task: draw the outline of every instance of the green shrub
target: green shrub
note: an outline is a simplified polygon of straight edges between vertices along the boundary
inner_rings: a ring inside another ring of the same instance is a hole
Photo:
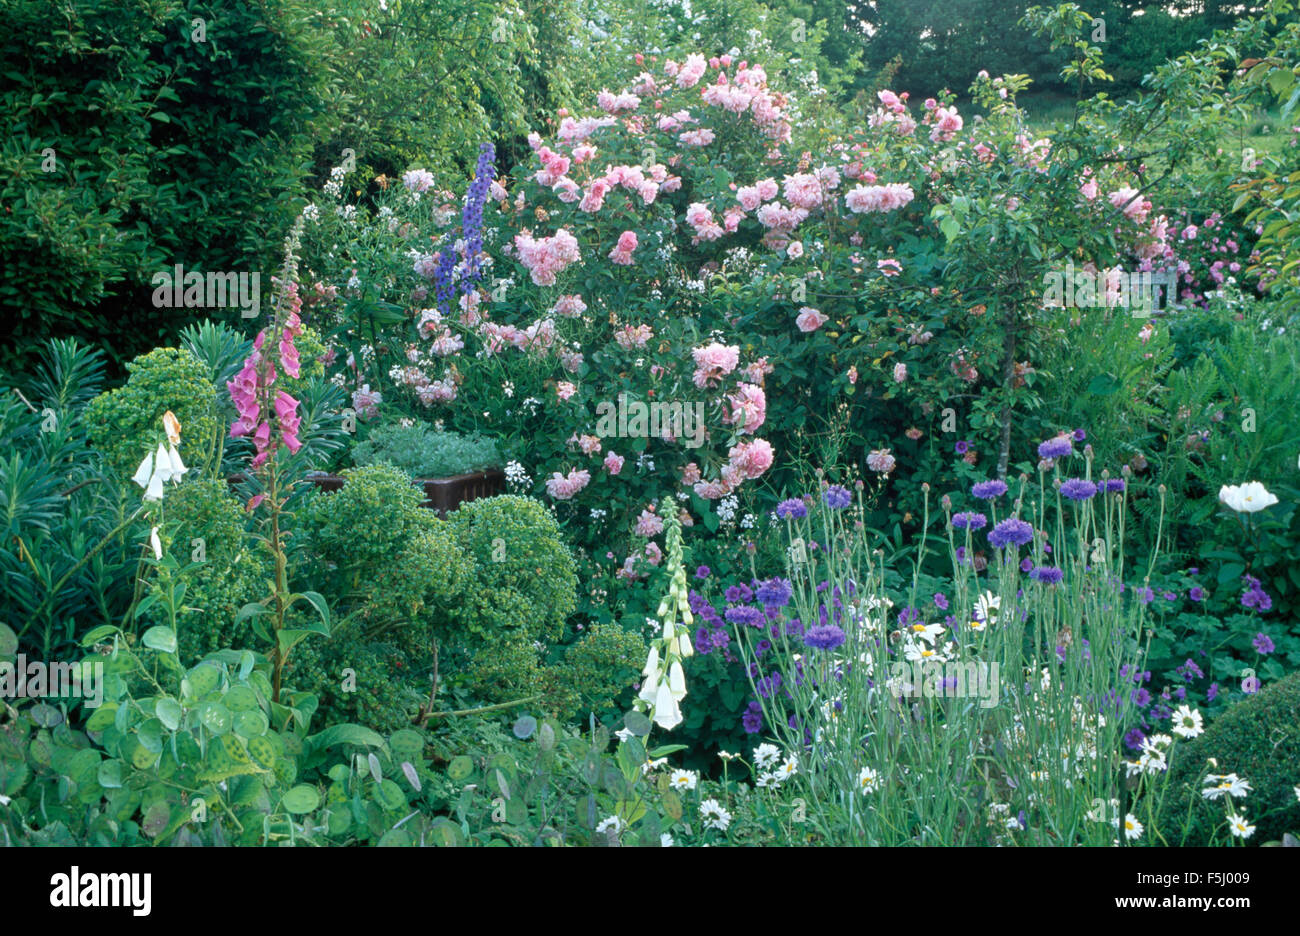
[[[386,463],[405,471],[417,478],[442,478],[501,466],[503,462],[494,440],[476,434],[464,435],[456,432],[431,430],[426,424],[416,423],[406,426],[395,423],[375,428],[366,440],[356,446],[352,453],[353,462],[359,466]]]
[[[158,348],[125,365],[130,375],[126,384],[95,397],[87,406],[84,415],[90,445],[101,452],[108,464],[120,477],[129,478],[144,457],[162,437],[162,416],[170,409],[181,423],[180,453],[186,465],[199,469],[212,459],[223,428],[217,418],[217,390],[208,377],[208,368],[190,351],[177,348]]]
[[[459,643],[470,648],[474,661],[472,670],[480,687],[490,698],[507,698],[536,691],[542,650],[537,647],[561,640],[566,619],[576,606],[576,564],[562,540],[557,522],[538,500],[508,495],[476,500],[462,505],[447,518],[463,551],[474,561],[474,571],[457,614],[463,629],[455,635]]]
[[[346,485],[337,492],[314,495],[302,513],[319,588],[351,621],[361,638],[390,640],[417,658],[431,653],[434,628],[446,629],[451,611],[471,577],[471,565],[449,525],[419,505],[423,498],[409,476],[390,466],[378,465],[345,471]]]
[[[1253,790],[1244,801],[1233,801],[1238,813],[1258,827],[1249,841],[1252,845],[1280,839],[1285,832],[1300,833],[1300,802],[1294,789],[1300,782],[1300,672],[1296,672],[1241,702],[1210,723],[1202,735],[1188,743],[1170,769],[1170,796],[1161,812],[1169,826],[1179,827],[1191,811],[1191,826],[1186,844],[1206,845],[1217,825],[1222,839],[1223,805],[1205,801],[1200,793],[1206,773],[1235,774],[1249,782]],[[1212,757],[1218,766],[1207,764]]]
[[[583,714],[589,711],[599,716],[614,708],[621,693],[635,681],[647,655],[646,643],[640,635],[627,630],[617,624],[597,624],[588,629],[580,640],[568,647],[561,664],[549,669],[545,676],[548,698],[555,711],[565,717]]]
[[[245,533],[245,511],[224,480],[198,478],[180,484],[165,498],[164,544],[181,559],[195,565],[185,578],[184,610],[180,613],[178,639],[180,659],[192,663],[220,647],[249,645],[249,622],[234,623],[240,607],[264,597],[272,570],[269,560],[254,539]],[[146,614],[158,623],[166,623],[162,604],[151,606]]]
[[[412,678],[412,665],[409,655],[394,643],[367,641],[354,635],[346,635],[327,641],[306,641],[294,650],[290,671],[295,685],[315,694],[319,700],[319,712],[324,724],[354,722],[381,732],[388,732],[410,727],[412,717],[427,694],[427,679],[421,693],[418,681]]]

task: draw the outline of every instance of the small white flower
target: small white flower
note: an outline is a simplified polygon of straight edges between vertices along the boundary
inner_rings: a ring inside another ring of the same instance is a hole
[[[1234,511],[1250,513],[1256,512],[1278,503],[1278,498],[1266,490],[1260,482],[1254,481],[1238,486],[1223,485],[1219,493],[1219,500]]]
[[[1245,818],[1231,813],[1228,818],[1230,832],[1234,837],[1238,837],[1244,839],[1248,838],[1254,833],[1256,826],[1249,824]]]
[[[620,742],[626,742],[636,735],[628,729],[626,728],[618,730],[614,733]]]
[[[1207,775],[1204,781],[1206,785],[1202,792],[1203,799],[1216,800],[1226,796],[1234,798],[1246,798],[1253,789],[1247,781],[1238,777],[1234,772],[1226,775]]]
[[[879,788],[879,776],[877,771],[869,767],[863,767],[859,774],[858,780],[860,790],[864,793],[871,793],[876,792]]]
[[[679,791],[690,791],[696,788],[698,780],[698,774],[693,771],[679,769],[671,772],[669,781],[672,788]]]
[[[1195,738],[1204,732],[1202,716],[1199,712],[1184,704],[1179,707],[1174,714],[1172,731],[1184,738]]]
[[[1144,831],[1144,826],[1132,813],[1128,813],[1125,817],[1124,824],[1124,829],[1125,837],[1130,840],[1135,840],[1141,837]]]
[[[675,843],[671,834],[667,833],[661,833],[661,847],[672,847]]]
[[[702,823],[705,828],[712,828],[721,831],[726,831],[730,824],[732,818],[730,813],[718,803],[716,799],[710,798],[701,803],[699,809]]]
[[[761,769],[769,768],[775,765],[780,756],[780,751],[776,746],[769,743],[764,743],[755,748],[753,753],[755,765]]]
[[[609,831],[619,834],[623,831],[624,826],[621,818],[614,816],[610,816],[597,825],[596,831],[602,833]]]

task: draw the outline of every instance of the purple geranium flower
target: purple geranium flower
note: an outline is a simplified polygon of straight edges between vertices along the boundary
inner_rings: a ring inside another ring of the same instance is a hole
[[[1205,596],[1204,589],[1199,586],[1193,586],[1188,593],[1188,598],[1195,602],[1200,602],[1204,600]]]
[[[1063,579],[1063,569],[1052,567],[1041,566],[1034,569],[1030,574],[1030,578],[1034,579],[1045,584],[1052,585],[1060,583]]]
[[[935,593],[933,599],[935,606],[940,610],[947,610],[949,607],[949,601],[943,593]]]
[[[1267,655],[1273,653],[1276,648],[1274,642],[1264,633],[1260,632],[1252,639],[1252,645],[1260,655]]]
[[[954,449],[956,454],[966,454],[969,450],[969,441],[962,440],[955,443]]]
[[[750,703],[746,711],[742,716],[742,727],[747,734],[755,734],[761,731],[762,727],[762,712],[761,705],[755,701]]]
[[[747,602],[751,600],[753,596],[751,589],[742,583],[727,588],[724,594],[726,600],[730,603],[738,603]]]
[[[711,572],[710,568],[705,565],[699,565],[695,573],[695,577],[698,579],[706,579],[710,576]]]

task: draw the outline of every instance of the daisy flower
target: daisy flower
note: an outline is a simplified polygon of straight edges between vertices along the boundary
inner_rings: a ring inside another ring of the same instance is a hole
[[[1141,837],[1144,831],[1144,826],[1131,812],[1125,815],[1124,828],[1125,837],[1130,840],[1135,840]]]
[[[674,790],[683,791],[688,791],[693,790],[697,787],[698,774],[692,771],[679,769],[671,771],[669,781],[670,785]]]
[[[780,756],[780,751],[776,746],[769,743],[764,743],[755,748],[753,754],[756,766],[762,769],[770,768],[775,765]]]
[[[1250,837],[1256,829],[1255,825],[1248,824],[1245,818],[1231,813],[1228,817],[1230,833],[1235,837],[1245,839]]]
[[[721,806],[716,799],[710,798],[700,804],[699,810],[702,823],[705,828],[712,828],[725,832],[729,826],[732,818],[730,813]]]
[[[1238,777],[1235,773],[1224,775],[1208,775],[1205,779],[1206,788],[1202,790],[1202,796],[1209,801],[1219,799],[1226,795],[1235,798],[1245,798],[1252,790],[1249,782]]]
[[[1182,705],[1174,712],[1172,732],[1184,738],[1195,738],[1204,732],[1202,716],[1199,712],[1187,705]]]
[[[864,793],[872,793],[878,790],[880,785],[878,772],[870,767],[865,767],[860,770],[858,780],[860,789]]]

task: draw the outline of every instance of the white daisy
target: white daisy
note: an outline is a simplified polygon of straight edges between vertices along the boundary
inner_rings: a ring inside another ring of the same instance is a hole
[[[716,799],[709,798],[701,803],[699,809],[701,820],[705,828],[712,828],[721,831],[726,831],[730,824],[732,818],[730,813],[718,803]]]
[[[1196,710],[1184,704],[1177,709],[1173,716],[1173,732],[1184,738],[1195,738],[1204,732],[1202,715]]]
[[[1249,824],[1245,818],[1231,813],[1228,817],[1229,826],[1229,830],[1232,835],[1243,839],[1249,838],[1255,830],[1256,826]]]
[[[879,789],[879,776],[877,771],[869,767],[863,767],[859,774],[858,780],[860,789],[864,793],[872,793]]]
[[[755,764],[758,768],[763,769],[769,768],[775,765],[780,756],[780,751],[776,746],[769,743],[764,743],[755,748],[753,753]]]
[[[692,771],[679,769],[674,770],[670,774],[670,785],[673,789],[681,791],[688,791],[693,790],[697,787],[698,774]]]

